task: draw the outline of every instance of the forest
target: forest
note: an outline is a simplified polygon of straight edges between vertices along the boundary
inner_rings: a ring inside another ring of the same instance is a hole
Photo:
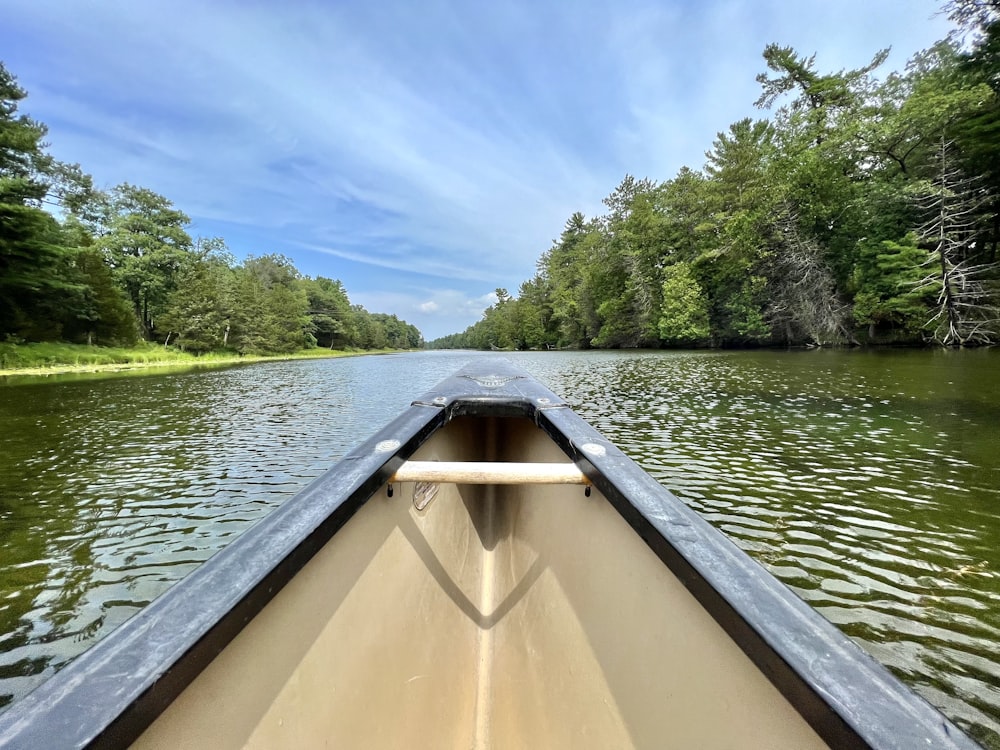
[[[165,197],[145,188],[125,183],[108,190],[99,190],[79,165],[62,164],[46,152],[46,126],[17,111],[27,93],[0,62],[0,344],[58,341],[108,346],[131,346],[145,339],[194,353],[229,350],[241,354],[279,354],[311,348],[410,349],[424,344],[419,330],[394,315],[370,312],[351,302],[340,280],[304,277],[287,257],[273,253],[237,261],[221,238],[191,238],[189,218]]]
[[[1000,263],[1000,0],[951,0],[943,8],[957,27],[949,38],[914,56],[901,72],[881,72],[889,50],[881,50],[862,68],[821,73],[815,58],[776,44],[766,46],[757,107],[769,116],[738,120],[716,136],[701,170],[685,167],[665,182],[626,176],[603,202],[607,212],[591,218],[575,212],[515,296],[501,288],[481,320],[464,331],[429,343],[431,347],[495,349],[861,345],[882,344],[973,346],[1000,342]]]

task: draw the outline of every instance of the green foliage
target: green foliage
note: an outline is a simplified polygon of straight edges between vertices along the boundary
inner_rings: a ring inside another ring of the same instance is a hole
[[[718,134],[711,151],[706,153],[707,160],[705,171],[712,181],[712,186],[717,198],[719,212],[726,215],[753,210],[774,200],[768,194],[772,188],[768,178],[768,172],[774,149],[772,126],[765,121],[754,122],[747,118],[730,126],[729,132]]]
[[[338,346],[346,346],[356,332],[349,298],[340,281],[321,277],[314,279],[304,279],[302,284],[306,292],[309,307],[308,314],[311,319],[311,331],[319,346],[333,349]]]
[[[30,374],[34,371],[58,373],[80,371],[92,371],[108,369],[115,372],[157,366],[225,365],[270,359],[298,359],[337,356],[345,356],[347,352],[332,352],[316,349],[304,350],[292,353],[257,355],[239,355],[231,351],[195,353],[140,340],[136,345],[127,347],[113,347],[51,342],[18,343],[0,341],[0,370],[5,374]]]
[[[267,255],[260,257],[250,257],[236,270],[234,287],[235,309],[232,317],[233,343],[241,353],[290,352],[316,344],[310,333],[311,323],[308,313],[308,298],[304,289],[298,284],[299,274],[288,259],[279,255]]]
[[[727,327],[723,332],[723,336],[737,338],[745,342],[761,342],[767,339],[770,333],[769,327],[765,321],[762,311],[764,291],[766,287],[766,279],[758,276],[749,276],[740,286],[737,292],[731,295],[724,305],[727,315]]]
[[[42,141],[47,129],[26,116],[17,114],[18,106],[27,94],[0,62],[0,336],[13,335],[31,339],[57,337],[61,332],[63,310],[80,291],[71,276],[72,252],[64,246],[58,223],[38,206],[49,190],[49,177],[54,161],[45,154]]]
[[[910,336],[921,335],[931,315],[931,306],[939,290],[936,285],[922,283],[927,273],[928,264],[934,260],[928,250],[918,247],[916,235],[910,234],[900,241],[884,240],[879,243],[863,243],[856,275],[859,288],[855,300],[853,315],[858,323],[868,327],[868,339],[875,342],[888,331],[891,337],[896,331]]]
[[[53,162],[43,151],[46,128],[25,115],[17,115],[19,103],[27,96],[26,91],[19,86],[14,76],[0,62],[0,204],[27,205],[39,202],[48,191],[47,175]]]
[[[159,319],[158,327],[165,337],[184,350],[195,352],[202,352],[220,349],[227,347],[234,310],[234,305],[232,284],[234,279],[230,267],[215,258],[200,259],[190,258],[178,272],[176,285],[168,297],[162,314]]]
[[[610,241],[606,237],[597,245],[590,264],[586,267],[584,275],[584,287],[587,293],[586,306],[591,312],[591,322],[589,329],[594,332],[589,344],[599,348],[617,348],[632,345],[634,322],[633,314],[634,302],[633,296],[627,288],[628,270],[620,243]]]
[[[57,222],[46,213],[32,206],[13,203],[0,203],[0,335],[12,334],[32,340],[58,337],[61,332],[63,311],[80,291],[71,276],[72,252],[62,244],[63,237]]]
[[[382,334],[381,338],[383,342],[379,348],[400,349],[414,349],[422,346],[423,340],[419,330],[394,315],[382,313],[366,313],[372,320],[375,326],[380,327]]]
[[[75,266],[83,296],[63,330],[64,337],[71,341],[85,341],[89,344],[134,346],[138,338],[138,326],[129,302],[117,285],[100,252],[86,246],[78,251],[75,258]]]
[[[553,333],[559,346],[587,347],[590,337],[587,311],[590,306],[589,295],[583,285],[584,271],[594,253],[594,247],[599,241],[599,230],[595,222],[588,223],[582,213],[576,212],[568,220],[559,240],[539,260],[539,275],[548,290],[548,301],[552,311],[547,329]]]
[[[176,286],[180,271],[187,261],[193,244],[185,229],[189,222],[188,217],[176,209],[168,199],[150,190],[125,183],[114,188],[103,201],[100,221],[96,228],[97,242],[117,280],[128,296],[146,337],[152,338],[156,330],[156,317],[164,311],[170,294]]]
[[[805,58],[797,54],[793,48],[770,44],[764,49],[763,56],[768,68],[779,75],[773,78],[767,73],[758,74],[756,81],[762,85],[762,93],[756,102],[757,107],[770,108],[786,93],[797,91],[797,96],[792,100],[791,111],[802,115],[799,122],[815,145],[820,146],[829,133],[842,124],[842,118],[849,117],[852,109],[856,108],[872,85],[870,74],[888,58],[889,49],[880,50],[865,67],[847,71],[843,70],[833,74],[819,74],[814,69],[815,55]]]
[[[658,327],[659,336],[665,344],[679,345],[696,343],[707,339],[710,334],[707,300],[701,287],[692,274],[689,263],[681,262],[665,268],[663,272],[664,279],[662,286],[663,301]]]

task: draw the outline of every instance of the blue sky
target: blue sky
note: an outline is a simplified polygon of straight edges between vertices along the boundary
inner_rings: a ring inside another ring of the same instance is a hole
[[[667,180],[683,165],[700,168],[717,132],[745,116],[765,116],[754,108],[764,45],[773,41],[815,56],[820,72],[861,66],[882,46],[894,48],[883,71],[901,69],[911,55],[945,36],[950,27],[934,0],[598,0],[467,2],[382,0],[314,2],[4,0],[0,12],[0,58],[30,94],[21,109],[49,126],[50,153],[63,161],[78,162],[104,188],[126,181],[161,192],[191,217],[193,236],[223,236],[236,256],[282,252],[306,275],[339,278],[353,300],[373,311],[394,313],[419,327],[428,339],[461,330],[478,319],[500,285],[515,293],[574,210],[592,216],[625,174]]]

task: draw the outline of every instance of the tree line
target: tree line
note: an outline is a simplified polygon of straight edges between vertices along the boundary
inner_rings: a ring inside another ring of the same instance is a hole
[[[762,52],[767,70],[756,77],[762,88],[755,106],[773,112],[769,119],[741,119],[716,136],[702,169],[683,168],[665,183],[627,176],[605,200],[606,214],[590,218],[575,212],[515,297],[502,288],[481,320],[463,332],[430,342],[432,347],[511,348],[581,348],[928,343],[950,346],[985,345],[1000,341],[1000,275],[997,252],[1000,235],[1000,0],[955,0],[944,7],[958,27],[952,37],[913,57],[903,71],[876,78],[889,50],[880,51],[862,68],[823,73],[814,58],[772,43]]]
[[[370,312],[351,302],[340,280],[304,277],[287,257],[271,253],[237,262],[221,238],[192,238],[188,232],[189,218],[165,197],[145,188],[125,183],[106,191],[98,190],[79,166],[60,163],[45,151],[46,126],[17,111],[27,93],[0,62],[0,341],[17,342],[61,341],[108,345],[134,345],[140,340],[156,341],[194,352],[229,349],[241,353],[284,353],[314,347],[375,349],[420,347],[424,342],[418,329],[393,315]]]

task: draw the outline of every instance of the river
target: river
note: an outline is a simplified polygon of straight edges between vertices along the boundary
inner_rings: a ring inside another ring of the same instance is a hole
[[[646,469],[988,748],[1000,748],[1000,351],[933,351],[685,352],[549,352],[504,354],[548,385]],[[0,705],[18,699],[280,504],[437,382],[480,354],[467,352],[426,353],[278,363],[125,377],[78,376],[11,379],[0,385]]]

